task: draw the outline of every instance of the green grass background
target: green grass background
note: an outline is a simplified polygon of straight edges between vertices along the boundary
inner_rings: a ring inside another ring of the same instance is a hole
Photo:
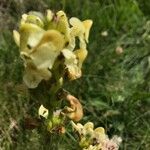
[[[12,30],[17,29],[19,20],[22,14],[31,10],[44,11],[48,8],[52,9],[53,11],[64,10],[69,17],[75,16],[82,20],[87,19],[93,19],[93,25],[91,30],[88,48],[89,52],[87,59],[83,66],[83,76],[78,80],[66,84],[65,88],[81,99],[84,107],[85,116],[81,122],[91,121],[95,123],[95,126],[103,126],[106,130],[109,136],[116,134],[122,137],[123,141],[120,150],[149,150],[150,146],[150,0],[56,0],[1,0],[0,3],[0,111],[0,150],[7,150],[11,149],[18,150],[33,150],[44,149],[44,147],[40,141],[40,136],[36,130],[27,130],[23,132],[18,130],[14,131],[10,130],[13,119],[13,121],[19,122],[26,113],[27,109],[33,109],[29,102],[29,95],[27,90],[23,85],[22,79],[23,69],[23,63],[19,56],[19,51],[12,38]],[[72,133],[67,132],[66,135],[62,136],[60,143],[59,150],[78,150],[77,143]],[[116,48],[119,46],[123,48],[123,54],[116,54]],[[100,34],[104,31],[108,31],[108,36],[105,37]],[[57,150],[51,146],[50,150]]]

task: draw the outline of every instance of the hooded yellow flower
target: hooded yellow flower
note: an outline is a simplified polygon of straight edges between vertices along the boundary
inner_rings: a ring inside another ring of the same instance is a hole
[[[41,105],[38,112],[39,116],[41,116],[45,118],[49,117],[48,116],[48,112],[49,114],[48,110],[49,109],[47,109],[42,105]]]
[[[76,55],[71,51],[67,49],[63,49],[62,52],[63,55],[65,59],[65,65],[67,70],[67,74],[69,78],[69,79],[73,80],[80,77],[81,75],[81,68],[79,68],[78,63],[78,61]]]

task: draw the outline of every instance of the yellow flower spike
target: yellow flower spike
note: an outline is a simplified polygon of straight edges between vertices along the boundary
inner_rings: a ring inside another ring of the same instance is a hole
[[[41,105],[38,111],[39,116],[41,116],[47,119],[48,115],[49,111],[48,113],[48,109],[47,109],[42,105]]]
[[[47,70],[49,69],[37,69],[36,66],[35,66],[30,62],[28,62],[24,65],[26,65],[25,68],[25,73],[23,79],[25,83],[28,87],[29,88],[36,88],[40,82],[44,79],[44,80],[48,80],[51,76],[51,72],[49,71]]]
[[[81,77],[81,68],[84,61],[87,55],[86,44],[88,41],[89,32],[92,25],[92,21],[88,20],[82,21],[77,18],[73,17],[69,21],[64,11],[58,11],[55,15],[51,10],[47,10],[46,16],[39,12],[32,11],[27,14],[23,14],[20,25],[19,33],[14,30],[13,33],[14,38],[17,45],[20,46],[20,52],[21,56],[24,60],[25,70],[24,80],[29,88],[33,88],[37,87],[39,83],[43,80],[49,80],[52,75],[48,69],[52,69],[54,62],[61,52],[64,57],[64,62],[65,68],[64,72],[68,79],[73,80]],[[74,51],[76,44],[75,38],[78,37],[80,42],[79,43],[79,49]],[[70,117],[74,117],[78,114],[74,113],[70,113]],[[71,111],[75,108],[72,106],[67,110]],[[62,84],[63,80],[60,80],[61,85]],[[20,32],[20,37],[18,36]],[[70,26],[69,24],[70,21]]]
[[[78,49],[74,51],[74,53],[78,59],[79,63],[78,61],[79,65],[79,68],[81,68],[83,63],[87,56],[88,52],[86,49]]]
[[[18,47],[20,46],[20,35],[18,31],[14,30],[13,31],[13,37],[15,42]]]
[[[83,24],[85,28],[85,39],[88,44],[89,33],[91,28],[91,27],[93,23],[93,21],[91,20],[87,20],[83,21]]]
[[[36,46],[38,44],[42,37],[45,31],[41,28],[36,25],[29,23],[25,23],[21,25],[20,28],[20,50],[25,52],[30,53],[32,48]]]

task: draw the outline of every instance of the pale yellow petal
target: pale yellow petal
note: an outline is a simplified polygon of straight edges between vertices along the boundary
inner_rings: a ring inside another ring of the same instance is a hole
[[[71,122],[72,126],[75,130],[79,132],[80,135],[83,129],[83,125],[80,123],[75,124],[72,120]]]
[[[64,11],[59,11],[56,13],[57,17],[57,28],[56,29],[63,34],[64,34],[65,38],[65,41],[68,42],[69,42],[70,36],[69,32],[70,30],[69,26],[68,19]]]
[[[24,83],[26,84],[28,88],[36,88],[41,81],[42,81],[42,77],[40,76],[35,72],[31,70],[30,71],[26,70],[25,71],[23,78]]]
[[[21,51],[26,51],[24,52],[30,53],[32,48],[38,44],[42,37],[45,31],[41,28],[36,25],[28,23],[25,23],[21,25],[20,30],[20,47]]]
[[[54,13],[49,9],[47,11],[47,16],[46,14],[47,21],[52,21],[53,17],[54,17]]]
[[[67,70],[67,75],[70,80],[73,80],[78,78],[81,77],[81,69],[79,68],[77,59],[75,54],[71,51],[67,49],[63,49],[62,52],[62,53],[65,58],[65,63]]]
[[[20,46],[20,35],[18,31],[14,30],[13,31],[13,37],[15,42],[17,46]]]
[[[59,51],[63,48],[65,43],[64,38],[64,37],[59,31],[55,30],[49,30],[45,32],[41,40],[37,46],[37,47],[45,43],[50,42],[54,45],[56,49],[55,50],[55,51]]]
[[[77,18],[73,17],[70,19],[70,23],[72,26],[70,33],[72,37],[73,36],[76,37],[76,35],[79,39],[80,40],[79,47],[83,49],[86,49],[85,35],[85,31],[87,34],[86,29],[83,23],[84,22],[82,22]]]
[[[87,122],[84,126],[85,129],[92,129],[93,131],[94,127],[94,124],[91,122]]]
[[[96,133],[102,134],[105,134],[105,131],[103,127],[99,127],[94,130]]]
[[[78,49],[74,51],[74,53],[78,59],[79,63],[78,61],[79,64],[80,69],[81,68],[83,63],[87,56],[88,52],[86,49]]]
[[[87,20],[83,21],[83,24],[85,28],[85,39],[88,44],[89,33],[91,28],[91,27],[93,23],[93,21],[91,20]]]
[[[63,35],[61,35],[58,31],[52,30],[48,30],[50,31],[46,31],[43,36],[39,43],[33,50],[30,54],[31,58],[32,58],[33,62],[37,67],[38,68],[52,68],[53,65],[55,60],[60,53],[60,52],[64,45],[64,42]]]
[[[65,58],[66,58],[66,62],[69,66],[70,60],[72,63],[72,61],[77,64],[78,63],[73,61],[77,58],[76,57],[75,54],[71,51],[67,49],[63,49],[62,52]]]
[[[74,36],[70,36],[69,43],[66,47],[66,49],[70,49],[68,50],[73,51],[76,45],[75,41],[75,37]]]
[[[21,24],[22,24],[26,22],[28,14],[27,16],[27,14],[23,14],[21,20]]]
[[[29,88],[36,88],[38,85],[42,80],[46,80],[50,79],[51,75],[51,73],[48,69],[44,68],[46,69],[37,69],[35,65],[31,62],[31,61],[30,59],[28,63],[28,60],[25,64],[25,71],[23,79],[25,83],[28,87]]]
[[[85,28],[83,24],[78,18],[74,17],[72,17],[69,21],[72,26],[71,30],[71,34],[75,36],[79,36],[79,35],[84,33],[85,32]]]
[[[42,14],[39,12],[33,11],[31,11],[27,14],[23,14],[22,17],[21,21],[21,25],[25,23],[31,23],[43,28],[44,26],[43,18],[44,18]]]
[[[94,137],[100,142],[101,142],[107,139],[107,134],[106,136],[104,128],[100,127],[99,127],[95,129],[94,132]]]
[[[56,51],[56,47],[52,44],[54,43],[49,42],[44,44],[43,44],[35,49],[34,50],[30,55],[33,61],[33,62],[37,67],[38,68],[49,68],[51,69],[53,65],[55,60],[60,53],[59,51]]]
[[[48,116],[48,112],[49,113],[48,109],[47,109],[42,105],[41,105],[38,111],[39,116],[41,116],[45,118],[49,117]]]

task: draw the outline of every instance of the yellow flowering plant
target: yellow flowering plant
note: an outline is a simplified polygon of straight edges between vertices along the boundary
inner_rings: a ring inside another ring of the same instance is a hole
[[[88,54],[87,45],[89,37],[90,30],[93,22],[90,19],[82,21],[76,17],[68,18],[64,11],[61,10],[55,13],[50,10],[46,10],[46,14],[39,13],[41,12],[32,11],[26,14],[23,14],[20,23],[19,27],[19,31],[14,30],[13,34],[15,42],[20,50],[20,57],[22,58],[24,65],[24,73],[23,80],[26,85],[29,89],[30,94],[36,101],[39,107],[38,112],[38,121],[34,121],[33,119],[29,119],[28,125],[32,124],[36,127],[47,130],[50,134],[55,133],[63,134],[66,130],[65,125],[68,121],[72,120],[71,123],[74,129],[77,131],[80,138],[79,144],[83,150],[106,150],[110,148],[112,144],[115,148],[111,150],[117,150],[119,143],[117,139],[115,143],[114,140],[109,140],[103,128],[101,127],[94,129],[94,125],[91,121],[83,125],[79,123],[73,123],[80,121],[83,116],[83,109],[81,104],[79,100],[67,91],[63,89],[63,85],[65,81],[79,79],[82,75],[82,65]],[[66,101],[66,106],[62,106],[62,101]],[[78,46],[76,42],[77,38],[80,41]]]

